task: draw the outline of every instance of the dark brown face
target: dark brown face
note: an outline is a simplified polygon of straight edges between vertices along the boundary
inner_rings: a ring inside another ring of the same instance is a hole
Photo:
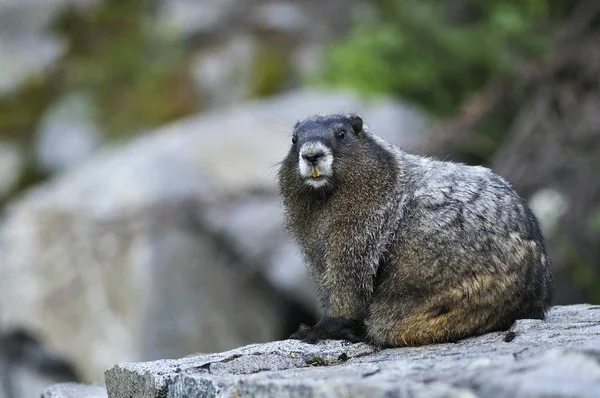
[[[361,136],[363,124],[361,117],[350,115],[328,115],[308,118],[296,124],[293,131],[292,144],[287,156],[284,160],[282,168],[286,169],[288,173],[294,173],[301,184],[307,187],[321,190],[333,187],[336,179],[335,169],[342,158],[350,158],[362,141]]]

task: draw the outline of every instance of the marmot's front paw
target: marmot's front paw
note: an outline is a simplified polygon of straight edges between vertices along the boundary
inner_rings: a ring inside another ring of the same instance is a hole
[[[320,340],[324,340],[328,339],[335,340],[346,340],[355,343],[364,341],[365,335],[363,322],[344,318],[324,318],[312,328],[302,323],[297,331],[290,336],[290,339],[294,339],[301,340],[305,342],[313,344]]]
[[[298,330],[292,334],[289,338],[292,339],[301,340],[305,341],[311,331],[314,327],[311,327],[305,324],[300,324]]]

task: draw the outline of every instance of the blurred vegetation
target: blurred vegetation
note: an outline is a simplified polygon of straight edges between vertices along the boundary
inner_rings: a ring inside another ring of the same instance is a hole
[[[290,79],[291,74],[290,55],[282,46],[274,43],[265,43],[260,45],[253,63],[250,67],[252,68],[252,84],[250,90],[250,97],[266,97],[279,91],[284,87],[286,82]]]
[[[0,139],[15,139],[19,142],[25,141],[29,141],[33,128],[45,109],[52,96],[52,89],[45,86],[40,80],[32,80],[23,86],[18,92],[13,95],[0,97]]]
[[[17,192],[46,178],[46,174],[36,167],[34,148],[32,144],[39,122],[49,107],[62,95],[76,91],[91,94],[97,113],[94,120],[110,139],[123,138],[193,112],[198,108],[199,102],[188,70],[189,56],[182,43],[169,36],[169,32],[161,32],[149,21],[154,5],[152,1],[142,0],[104,0],[93,10],[82,12],[73,7],[66,9],[51,28],[67,41],[68,52],[43,75],[33,78],[15,92],[0,98],[0,139],[16,143],[20,147],[25,159],[26,168],[15,190]]]
[[[75,92],[89,95],[93,105],[93,121],[108,140],[122,140],[205,109],[207,100],[193,80],[192,69],[196,58],[220,43],[189,43],[177,32],[171,32],[164,25],[157,23],[158,2],[154,0],[102,0],[96,7],[84,11],[69,4],[52,23],[51,30],[67,42],[67,51],[55,64],[11,93],[0,97],[0,140],[16,144],[24,159],[25,168],[11,196],[47,178],[47,173],[39,168],[36,161],[35,136],[40,122],[52,105],[65,95]],[[286,43],[271,39],[267,36],[258,38],[256,54],[246,67],[250,70],[250,98],[267,96],[283,90],[292,78],[291,50]]]
[[[482,88],[491,77],[510,78],[524,61],[542,55],[550,48],[552,31],[558,21],[563,19],[573,2],[566,0],[464,0],[443,1],[429,0],[374,0],[378,16],[372,21],[361,19],[346,40],[332,46],[328,55],[326,71],[316,80],[325,84],[356,89],[365,94],[393,94],[411,101],[435,115],[444,116],[453,114],[462,101]]]
[[[190,113],[196,109],[197,102],[188,71],[189,59],[182,44],[164,32],[154,29],[145,16],[152,14],[151,3],[143,0],[106,0],[96,11],[84,15],[73,10],[65,12],[56,24],[56,30],[69,39],[70,49],[61,66],[62,82],[66,90],[82,90],[92,93],[99,112],[98,121],[111,138],[116,138],[173,120]]]
[[[592,227],[595,231],[596,232],[600,234],[600,209],[598,209],[593,216],[591,224],[592,224]]]
[[[0,138],[18,140],[27,150],[41,116],[48,106],[62,94],[77,91],[90,93],[98,110],[97,121],[109,138],[120,138],[180,117],[194,111],[198,105],[198,98],[194,92],[188,68],[189,60],[181,42],[170,38],[167,32],[161,32],[148,23],[146,16],[151,14],[151,3],[144,0],[105,0],[92,12],[81,13],[74,8],[66,10],[52,28],[68,41],[68,52],[47,75],[26,85],[14,94],[0,98]]]
[[[53,30],[68,41],[68,52],[52,70],[38,81],[32,81],[11,96],[0,98],[0,138],[11,139],[17,137],[24,143],[30,143],[38,122],[48,106],[62,94],[75,91],[90,93],[98,112],[96,120],[109,139],[118,139],[136,134],[143,130],[157,126],[195,112],[203,107],[203,100],[192,80],[190,69],[195,53],[180,37],[160,29],[153,18],[156,4],[151,0],[103,0],[97,8],[83,13],[75,7],[67,8],[53,24]],[[255,61],[250,65],[252,76],[251,97],[260,97],[272,94],[280,90],[290,78],[291,69],[288,49],[277,43],[260,43]]]
[[[557,249],[566,260],[565,266],[569,274],[575,283],[581,290],[584,294],[588,302],[595,303],[600,303],[600,271],[595,267],[593,263],[589,263],[584,260],[564,231],[558,231],[556,241]]]

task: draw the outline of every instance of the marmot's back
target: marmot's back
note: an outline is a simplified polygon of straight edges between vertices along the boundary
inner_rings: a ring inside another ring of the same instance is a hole
[[[536,220],[524,202],[507,182],[486,168],[434,161],[408,156],[407,166],[416,183],[404,209],[405,216],[394,244],[379,270],[379,276],[371,304],[371,315],[368,320],[370,336],[373,340],[402,345],[454,340],[471,335],[506,329],[518,318],[543,318],[552,297],[553,287],[543,240]]]
[[[488,169],[434,160],[407,154],[380,139],[367,129],[358,116],[331,115],[311,118],[296,125],[293,144],[280,172],[280,186],[284,200],[287,225],[298,241],[317,285],[324,313],[323,319],[313,327],[303,327],[293,336],[309,341],[327,338],[366,339],[376,344],[408,345],[447,341],[495,330],[507,329],[517,318],[542,318],[552,298],[553,287],[543,240],[535,216],[508,182]]]

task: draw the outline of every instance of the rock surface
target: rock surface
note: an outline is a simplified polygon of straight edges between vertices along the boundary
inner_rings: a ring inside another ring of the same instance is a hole
[[[216,2],[208,0],[159,0],[159,23],[187,39],[195,37],[213,37],[217,35],[229,35],[233,33],[259,31],[273,33],[278,36],[295,36],[295,40],[324,41],[333,37],[347,28],[352,17],[353,6],[363,2],[355,0],[334,0],[326,2],[311,0],[302,2],[286,1],[271,1],[267,2],[252,0],[241,1],[227,0]]]
[[[217,2],[204,0],[159,0],[156,26],[161,26],[181,40],[194,45],[194,61],[190,68],[198,95],[204,105],[211,107],[219,107],[266,94],[278,93],[301,84],[323,65],[321,53],[326,49],[326,45],[340,38],[350,27],[354,12],[362,17],[359,6],[365,3],[361,0],[291,1],[222,0]]]
[[[60,383],[47,388],[42,393],[40,398],[106,398],[107,396],[106,389],[101,385],[87,385],[75,383]]]
[[[249,66],[256,56],[257,45],[256,40],[248,36],[241,36],[233,38],[210,51],[202,51],[200,55],[195,56],[195,61],[192,65],[191,72],[198,94],[212,107],[225,106],[247,98],[251,96],[252,71]]]
[[[43,390],[50,385],[57,383],[80,381],[77,372],[70,361],[57,353],[47,349],[40,337],[21,330],[12,330],[10,331],[0,331],[0,398],[18,398],[39,397]]]
[[[10,93],[30,78],[43,75],[68,49],[64,40],[51,32],[50,25],[53,20],[66,6],[70,5],[84,9],[95,5],[99,0],[0,0],[0,96]]]
[[[48,109],[46,115],[42,118],[36,135],[35,150],[40,168],[47,172],[59,172],[75,166],[82,163],[96,150],[100,147],[103,136],[94,119],[94,106],[90,96],[83,93],[71,93],[59,99]]]
[[[290,397],[508,397],[597,397],[600,390],[600,306],[582,305],[553,307],[546,320],[518,320],[509,331],[493,333],[448,344],[380,350],[364,344],[347,344],[341,341],[328,341],[314,345],[288,340],[248,346],[222,353],[151,362],[118,364],[106,372],[106,384],[109,398],[132,397]]]
[[[282,229],[281,211],[275,187],[275,164],[284,156],[290,141],[290,129],[295,120],[316,112],[360,111],[383,136],[410,148],[424,120],[401,104],[383,99],[367,103],[340,92],[299,91],[197,116],[161,128],[121,147],[104,149],[82,164],[37,187],[8,206],[0,230],[0,328],[19,327],[43,334],[51,347],[75,361],[86,382],[101,382],[104,370],[117,362],[179,357],[198,352],[222,351],[247,344],[283,339],[298,312],[287,307],[288,299],[302,304],[306,312],[316,309],[314,292],[295,247]]]
[[[66,45],[60,38],[47,31],[48,26],[64,2],[56,0],[23,1],[3,0],[0,3],[0,96],[11,92],[22,83],[33,76],[41,74],[55,62],[66,50]]]

